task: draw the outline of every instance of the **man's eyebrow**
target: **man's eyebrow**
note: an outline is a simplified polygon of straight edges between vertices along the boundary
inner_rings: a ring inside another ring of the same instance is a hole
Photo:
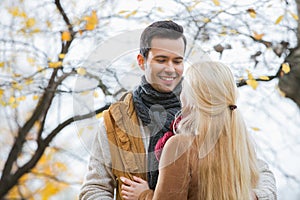
[[[158,55],[153,58],[163,58],[166,59],[170,57],[162,55]],[[173,58],[175,59],[185,59],[183,57],[179,56],[177,57]]]
[[[157,55],[153,58],[168,58],[168,56],[161,55]]]
[[[180,56],[173,58],[176,59],[182,59],[183,61],[184,58]]]

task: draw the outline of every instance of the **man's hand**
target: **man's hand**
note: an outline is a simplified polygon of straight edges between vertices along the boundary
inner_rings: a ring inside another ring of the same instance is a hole
[[[121,189],[122,189],[121,194],[124,199],[129,200],[137,200],[140,194],[144,191],[149,189],[149,187],[147,181],[135,176],[133,176],[134,181],[124,177],[120,177],[120,180],[125,184],[122,184]]]

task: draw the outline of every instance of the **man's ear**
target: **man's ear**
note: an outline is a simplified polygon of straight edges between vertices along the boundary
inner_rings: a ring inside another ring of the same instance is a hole
[[[142,70],[145,70],[145,61],[144,57],[140,54],[137,55],[137,60],[138,64]]]

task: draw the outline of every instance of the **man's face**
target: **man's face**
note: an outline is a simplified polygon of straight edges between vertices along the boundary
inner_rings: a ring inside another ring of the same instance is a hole
[[[147,59],[142,62],[139,59],[139,54],[138,59],[140,67],[145,71],[145,75],[147,82],[151,84],[154,89],[160,92],[171,92],[177,86],[180,81],[182,77],[184,66],[183,67],[184,47],[184,42],[182,38],[175,39],[157,38],[153,38],[151,45],[151,50],[149,51]]]

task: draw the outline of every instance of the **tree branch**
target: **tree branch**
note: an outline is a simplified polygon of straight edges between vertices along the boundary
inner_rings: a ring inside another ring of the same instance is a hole
[[[46,144],[49,144],[56,135],[64,128],[70,124],[76,121],[81,121],[79,120],[87,119],[91,117],[95,116],[95,114],[98,114],[109,108],[110,105],[108,104],[103,107],[89,113],[82,115],[76,115],[78,116],[71,117],[63,122],[64,123],[59,124],[44,140]]]
[[[278,77],[277,73],[275,76],[265,76],[269,78],[267,79],[258,78],[254,79],[256,81],[265,82],[273,80],[273,79]],[[239,87],[247,85],[247,79],[243,79],[238,82],[237,81],[237,85],[236,83],[237,87]]]

